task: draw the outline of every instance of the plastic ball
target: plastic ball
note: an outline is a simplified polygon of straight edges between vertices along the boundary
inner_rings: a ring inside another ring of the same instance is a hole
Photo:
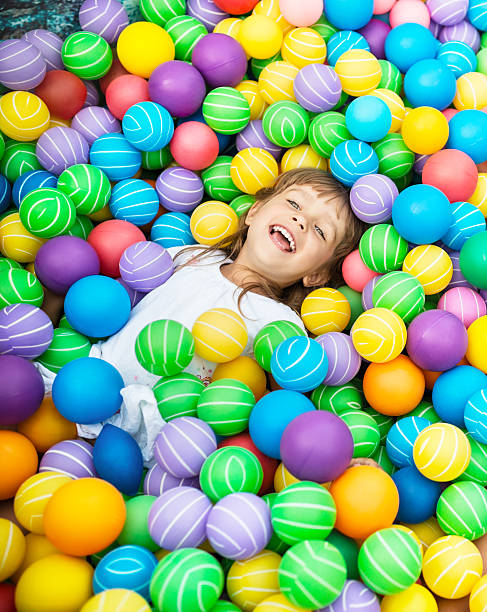
[[[210,200],[201,204],[193,211],[190,221],[190,227],[192,235],[199,244],[209,245],[213,245],[223,240],[237,231],[238,222],[238,218],[235,212],[226,203],[217,201]]]
[[[198,477],[180,478],[175,477],[161,468],[159,464],[155,463],[148,471],[144,479],[144,493],[152,498],[153,497],[158,497],[167,491],[182,486],[198,488]],[[148,530],[147,516],[145,516],[144,524]],[[138,495],[133,499],[141,499]],[[154,543],[157,550],[158,545]]]
[[[456,84],[456,94],[453,100],[453,104],[457,110],[478,109],[483,109],[487,103],[487,76],[479,72],[468,72],[458,77]]]
[[[282,341],[273,353],[271,360],[271,371],[274,378],[279,385],[284,388],[303,392],[310,391],[319,385],[325,377],[328,370],[328,360],[322,345],[313,340],[299,336]]]
[[[197,111],[201,104],[205,95],[205,84],[203,78],[196,68],[182,61],[174,60],[160,65],[153,72],[149,80],[149,92],[153,102],[163,106],[172,115],[178,117],[186,117]],[[166,124],[169,125],[170,116],[164,116],[164,126],[167,133],[166,144],[170,139],[171,134],[167,132]]]
[[[486,577],[482,577],[474,586],[471,591],[469,599],[469,605],[472,612],[481,612],[482,608],[485,607],[485,585],[487,581]]]
[[[471,204],[467,202],[455,202],[452,211],[452,222],[447,232],[442,238],[442,242],[450,248],[457,250],[461,250],[467,239],[477,233],[485,231],[486,227],[485,220],[480,210],[479,210]]]
[[[310,124],[308,137],[312,148],[320,155],[327,158],[331,156],[335,148],[340,144],[351,139],[351,135],[346,127],[345,117],[340,113],[332,111],[328,111],[315,117]]]
[[[446,65],[453,73],[456,78],[460,77],[467,73],[473,72],[477,67],[477,58],[471,47],[464,42],[452,40],[444,43],[439,46],[436,58]]]
[[[360,257],[367,267],[374,271],[379,273],[390,272],[398,269],[402,264],[407,254],[407,243],[399,234],[394,226],[387,224],[377,224],[367,230],[363,235],[359,243],[359,249]]]
[[[101,264],[100,271],[102,274],[114,277],[119,277],[119,262],[123,253],[128,246],[137,242],[143,241],[145,237],[141,230],[131,223],[121,220],[109,220],[99,224],[90,234],[88,241],[97,253]]]
[[[82,109],[86,100],[87,92],[86,87],[81,79],[72,73],[62,70],[54,70],[48,72],[44,80],[34,91],[37,96],[42,99],[47,106],[51,114],[61,119],[71,119],[76,113]]]
[[[342,54],[335,65],[335,70],[341,82],[344,93],[354,96],[360,96],[369,94],[379,85],[381,78],[381,69],[377,59],[368,51],[360,49],[352,49]]]
[[[182,373],[162,379],[154,385],[153,390],[158,406],[161,415],[166,422],[181,416],[197,416],[197,403],[200,395],[204,387],[201,381],[196,377],[190,374]]]
[[[261,119],[264,111],[266,107],[266,103],[259,89],[259,87],[256,81],[248,80],[244,80],[235,87],[239,92],[243,94],[249,104],[251,115],[250,120]]]
[[[264,372],[255,359],[242,355],[234,360],[225,363],[219,364],[213,373],[212,378],[212,382],[227,378],[239,381],[245,384],[251,389],[256,400],[260,399],[265,393],[266,381]]]
[[[77,214],[92,214],[102,209],[109,201],[111,190],[109,180],[102,170],[94,166],[86,164],[80,164],[69,167],[61,174],[58,180],[57,188],[67,196],[73,203],[76,209]]]
[[[271,186],[277,177],[278,173],[277,163],[272,155],[265,150],[260,148],[246,148],[239,152],[233,159],[231,166],[231,178],[238,189],[252,195],[262,188]]]
[[[415,159],[414,153],[408,148],[401,134],[391,133],[372,145],[372,147],[376,153],[379,159],[379,172],[394,180],[405,177],[407,181],[407,176],[413,167]]]
[[[272,354],[277,347],[283,340],[299,335],[305,335],[304,330],[299,326],[291,322],[283,320],[270,323],[264,326],[257,334],[254,340],[253,349],[256,361],[263,369],[269,372]]]
[[[434,154],[427,160],[422,172],[422,180],[424,184],[430,185],[434,186],[443,191],[450,201],[456,203],[467,200],[473,195],[478,183],[478,172],[474,163],[470,157],[461,151],[449,149],[444,149]],[[457,180],[455,172],[461,172],[463,177],[462,181]]]
[[[403,271],[407,272],[418,279],[422,286],[426,295],[432,295],[438,293],[447,287],[452,278],[453,270],[453,266],[452,261],[446,252],[438,246],[429,244],[415,247],[406,255],[403,265]]]
[[[269,17],[261,14],[252,14],[244,19],[238,32],[237,39],[242,46],[244,50],[250,57],[260,59],[266,59],[271,57],[280,51],[283,40],[283,32],[277,23]]]
[[[43,132],[36,145],[36,154],[40,163],[45,169],[54,174],[59,175],[67,168],[75,164],[82,164],[88,161],[89,146],[85,138],[74,129],[67,127],[54,127]]]
[[[448,124],[449,128],[449,136],[447,146],[450,149],[456,149],[462,151],[472,158],[475,164],[479,164],[487,160],[487,140],[484,136],[484,131],[487,127],[487,115],[479,110],[464,110],[459,112],[451,118]]]
[[[197,409],[198,417],[210,425],[216,434],[225,436],[234,435],[241,432],[247,428],[249,416],[255,402],[254,396],[250,388],[244,383],[230,379],[222,379],[211,383],[202,392],[198,400]]]
[[[98,33],[110,44],[115,44],[121,31],[128,26],[129,21],[125,8],[117,2],[113,0],[85,0],[81,6],[79,12],[79,19],[82,30]]]
[[[121,120],[129,108],[136,104],[149,100],[149,87],[147,81],[140,76],[129,74],[122,74],[112,80],[107,87],[105,93],[107,105],[110,113],[117,119]],[[111,132],[122,131],[118,129],[116,130],[103,130],[98,136]]]
[[[168,319],[154,321],[146,325],[139,333],[135,345],[135,356],[142,367],[153,374],[161,376],[170,376],[180,373],[191,361],[194,354],[194,341],[188,329],[177,321]],[[171,263],[171,274],[172,272],[172,261]]]
[[[404,103],[398,94],[388,89],[380,88],[373,91],[370,95],[383,101],[389,109],[391,113],[391,126],[389,130],[389,133],[399,132],[403,122],[405,114],[405,108]]]
[[[338,59],[343,53],[352,49],[363,49],[370,52],[370,47],[366,39],[358,32],[347,30],[337,32],[331,36],[327,42],[327,61],[329,65],[334,67]]]
[[[306,136],[309,125],[309,121],[307,113],[297,103],[289,101],[280,101],[270,105],[264,113],[263,118],[262,125],[265,135],[275,144],[282,147],[293,147],[302,143]]]
[[[265,66],[258,77],[258,86],[261,96],[268,105],[276,102],[285,100],[290,101],[295,101],[294,82],[299,72],[299,68],[288,62],[280,61],[274,61]]]
[[[0,102],[0,127],[5,135],[18,141],[29,141],[37,139],[49,126],[50,116],[48,108],[42,99],[32,93],[21,91],[15,91],[3,95]]]
[[[227,589],[230,599],[244,611],[250,612],[272,593],[277,593],[279,589],[277,573],[281,558],[278,554],[269,550],[265,550],[249,559],[241,561],[235,561],[231,566],[227,576]],[[214,612],[218,612],[218,608],[214,608]]]
[[[400,354],[406,343],[406,329],[403,320],[395,313],[384,308],[374,308],[365,312],[358,317],[353,326],[351,331],[351,335],[354,346],[358,353],[363,357],[374,363],[383,363],[388,362],[394,359]]]
[[[309,145],[303,144],[289,149],[283,156],[281,163],[282,172],[286,172],[293,169],[302,168],[315,168],[327,171],[327,164],[326,160],[318,155]]]
[[[154,219],[159,209],[159,199],[156,190],[141,179],[125,179],[117,183],[112,189],[109,204],[110,210],[115,218],[132,223],[138,226],[144,225]]]
[[[484,277],[485,263],[485,255],[487,247],[487,231],[480,231],[467,239],[461,249],[460,254],[460,268],[462,273],[467,280],[475,286],[481,289],[487,289],[487,284]]]
[[[294,95],[302,107],[309,111],[316,112],[323,112],[332,109],[338,102],[342,90],[340,81],[334,70],[328,66],[320,64],[310,64],[301,68],[294,81],[293,86]]]
[[[263,149],[270,153],[278,160],[282,154],[283,150],[282,147],[276,144],[268,138],[263,128],[263,120],[253,120],[237,136],[235,143],[238,151],[247,148],[254,147]]]
[[[70,199],[60,190],[49,188],[41,188],[33,191],[28,194],[23,198],[19,211],[21,220],[23,224],[29,231],[35,235],[46,238],[50,238],[65,233],[73,225],[76,214],[74,206]]]
[[[299,68],[303,68],[304,66],[315,63],[321,64],[324,63],[326,56],[326,44],[318,32],[311,28],[301,27],[290,30],[285,36],[282,45],[281,53],[283,60],[290,63]]]
[[[24,269],[11,268],[0,271],[0,308],[17,303],[22,303],[40,307],[44,298],[44,292],[42,286],[36,277],[31,273]]]
[[[478,442],[485,444],[487,441],[487,424],[485,419],[483,410],[487,402],[484,389],[482,389],[474,393],[469,399],[465,408],[464,418],[465,424],[471,437]]]
[[[208,125],[195,121],[189,121],[178,126],[175,130],[173,138],[170,144],[171,153],[178,164],[190,170],[201,170],[207,167],[213,163],[218,155],[219,147],[218,140],[214,131]]]
[[[386,444],[387,453],[392,462],[399,468],[414,465],[413,456],[413,447],[416,439],[420,432],[432,423],[425,418],[421,417],[408,416],[398,420],[387,433]]]
[[[205,120],[211,128],[220,133],[227,134],[235,134],[245,128],[250,120],[250,108],[247,101],[243,95],[234,88],[226,87],[219,87],[210,92],[204,100],[202,109]]]
[[[156,189],[159,196],[160,202],[167,210],[188,213],[192,212],[201,201],[203,197],[204,193],[203,183],[199,176],[190,170],[179,167],[171,167],[163,171],[159,176],[156,182]]]
[[[17,213],[10,213],[0,220],[0,251],[3,255],[21,263],[33,262],[40,247],[44,244],[44,240],[39,237],[32,234],[24,227],[20,220],[20,215]]]
[[[346,612],[356,607],[363,609],[364,612],[380,612],[380,606],[379,601],[375,593],[368,588],[361,582],[357,580],[347,580],[343,589],[338,598],[329,606],[323,609],[322,612]]]
[[[379,160],[376,153],[367,143],[356,140],[348,140],[341,143],[336,147],[331,155],[330,162],[330,171],[333,175],[338,180],[348,187],[352,186],[358,179],[365,175],[377,173],[379,169]]]
[[[100,136],[107,133],[118,132],[122,130],[119,122],[109,110],[103,107],[95,106],[91,106],[82,109],[74,116],[71,122],[71,126],[83,135],[90,145]]]
[[[392,474],[392,478],[399,492],[399,508],[397,516],[397,521],[420,523],[429,519],[434,515],[436,509],[436,505],[442,489],[440,484],[426,478],[413,466],[406,466],[396,471]]]
[[[24,557],[26,547],[24,535],[17,525],[11,521],[4,518],[0,518],[0,540],[4,553],[0,567],[0,578],[4,581],[12,576],[20,566]]]
[[[90,163],[102,170],[110,180],[115,181],[131,178],[139,169],[141,165],[141,154],[139,150],[132,146],[128,140],[121,134],[105,134],[96,139],[93,143],[90,150]]]
[[[312,393],[311,398],[316,407],[320,410],[327,410],[332,412],[338,416],[341,412],[350,408],[361,409],[363,406],[362,396],[355,380],[347,384],[334,387],[325,385],[321,385]]]
[[[10,183],[14,183],[21,175],[30,171],[43,169],[36,156],[36,147],[34,143],[25,143],[13,141],[8,141],[6,145],[2,158],[0,160],[0,171],[6,177]]]
[[[411,109],[406,116],[402,125],[401,132],[405,143],[409,149],[416,153],[423,154],[430,154],[435,153],[444,147],[447,142],[449,134],[449,124],[446,118],[439,110],[430,107],[422,106],[422,107]]]
[[[10,425],[19,423],[33,414],[39,407],[43,398],[42,382],[37,371],[32,364],[18,355],[0,355],[2,366],[3,404],[0,413],[0,422],[4,425]],[[8,350],[12,350],[10,338]],[[4,317],[7,313],[3,309]],[[28,305],[29,310],[34,308]],[[16,308],[13,306],[6,309]]]
[[[54,70],[63,69],[63,65],[61,56],[62,40],[58,35],[53,32],[38,28],[40,29],[31,30],[25,33],[22,38],[23,40],[28,42],[38,49],[46,63],[46,70]]]
[[[345,257],[342,266],[342,274],[348,288],[357,292],[365,292],[365,289],[370,282],[375,278],[379,276],[379,273],[375,272],[366,266],[360,255],[359,249],[355,249]],[[359,313],[360,314],[365,309],[361,306],[360,312],[358,312],[354,319],[354,323]],[[351,327],[350,323],[351,318],[346,327]]]
[[[73,440],[60,441],[47,450],[43,456],[39,465],[39,472],[53,472],[60,473],[75,479],[95,476],[95,470],[93,460],[93,447],[88,443],[82,440]]]
[[[414,107],[427,106],[442,110],[449,106],[454,99],[456,90],[458,93],[459,84],[455,79],[454,73],[441,61],[437,59],[424,59],[417,62],[410,67],[407,72],[404,79],[404,89],[406,97]]]
[[[124,612],[150,612],[150,608],[146,600],[136,592],[132,590],[121,588],[114,588],[102,592],[90,598],[81,608],[80,612],[107,612],[118,607],[123,606]]]
[[[216,161],[202,173],[203,184],[206,192],[209,196],[217,200],[221,200],[228,202],[242,194],[236,187],[231,178],[231,169],[232,157],[226,155],[217,157]]]
[[[213,88],[217,87],[226,86],[234,87],[242,81],[246,70],[246,58],[245,51],[241,44],[231,37],[225,34],[214,33],[206,36],[199,40],[193,50],[191,60],[194,66],[201,74],[209,86]]]
[[[372,16],[374,5],[373,1],[369,0],[365,2],[359,2],[354,0],[353,4],[349,4],[341,0],[325,0],[325,12],[331,24],[340,29],[348,29],[353,30],[358,29],[364,26],[368,23]]]
[[[464,472],[470,460],[471,450],[468,440],[463,432],[453,425],[446,423],[436,423],[424,429],[417,438],[414,445],[413,456],[416,467],[426,477],[439,482],[446,482],[454,479]]]
[[[343,420],[350,430],[354,444],[354,450],[353,457],[371,457],[376,451],[380,442],[380,432],[377,424],[373,416],[362,411],[363,410],[348,409],[340,412],[339,417]]]
[[[397,188],[393,181],[387,177],[379,174],[371,174],[360,178],[354,183],[350,193],[350,202],[353,211],[358,218],[370,224],[380,223],[388,220],[391,216],[392,206],[394,201],[398,194]]]
[[[154,23],[139,21],[129,25],[123,30],[118,39],[117,46],[117,54],[121,63],[129,72],[138,76],[146,78],[150,77],[155,68],[161,64],[174,59],[175,51],[174,44],[168,33],[161,27]]]
[[[174,123],[169,113],[164,107],[154,102],[141,102],[130,107],[123,117],[122,126],[124,134],[128,141],[139,150],[148,151],[155,151],[161,149],[169,143],[172,137],[174,130]]]
[[[335,386],[345,384],[355,377],[360,367],[361,363],[360,357],[354,348],[351,338],[346,334],[338,332],[329,332],[315,338],[323,347],[328,360],[328,371],[323,381],[324,384]]]
[[[486,534],[487,506],[487,494],[484,488],[475,482],[456,482],[447,487],[439,497],[437,508],[437,517],[440,526],[447,535],[454,535],[463,537],[469,540],[475,540]]]
[[[0,45],[0,83],[6,87],[13,90],[29,90],[34,88],[43,81],[46,73],[46,63],[39,49],[35,46],[25,40],[9,39],[3,41]]]
[[[386,103],[374,96],[362,96],[351,103],[347,109],[346,114],[346,125],[351,134],[357,139],[370,142],[379,140],[387,134],[390,129],[392,122],[392,115]]]
[[[14,355],[28,359],[33,359],[39,356],[49,347],[53,337],[53,329],[51,321],[45,312],[36,307],[29,304],[17,303],[3,308],[0,312],[0,337],[2,344],[6,342],[7,348],[2,351]]]
[[[90,80],[98,79],[104,76],[109,70],[111,66],[113,58],[111,49],[107,41],[97,34],[90,32],[75,32],[67,37],[64,42],[62,48],[62,58],[66,69],[83,79]]]
[[[438,303],[438,308],[445,310],[452,313],[460,319],[467,328],[477,319],[487,314],[487,308],[486,304],[479,294],[472,289],[465,287],[456,287],[448,290],[443,294]]]
[[[329,288],[320,288],[309,293],[303,301],[301,308],[301,316],[304,323],[308,330],[317,335],[332,331],[343,331],[349,322],[351,314],[350,305],[344,295],[335,289]]]
[[[373,306],[377,307],[390,309],[397,314],[408,324],[421,312],[425,302],[425,296],[423,288],[417,279],[409,274],[399,271],[393,271],[381,277],[375,282],[372,294]]]
[[[438,42],[428,28],[421,24],[420,23],[403,23],[394,27],[388,35],[385,42],[385,52],[386,58],[396,66],[404,75],[410,67],[420,60],[434,58],[438,48]]]

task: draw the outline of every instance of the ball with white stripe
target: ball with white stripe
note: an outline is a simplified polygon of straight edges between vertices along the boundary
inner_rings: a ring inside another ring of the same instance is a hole
[[[423,417],[409,416],[400,419],[392,426],[387,435],[386,440],[386,448],[388,456],[393,463],[398,467],[414,466],[413,451],[415,441],[422,430],[432,424],[429,420]]]
[[[170,141],[174,132],[174,122],[169,112],[161,105],[151,101],[144,101],[133,105],[127,110],[123,117],[122,124],[123,133],[127,139],[133,146],[142,151],[156,151],[166,146]]]
[[[453,287],[445,292],[439,300],[437,308],[451,312],[462,321],[466,328],[477,319],[487,314],[487,305],[481,295],[474,290],[468,287]]]
[[[0,338],[7,338],[9,347],[8,353],[14,355],[28,359],[33,359],[45,352],[48,348],[53,338],[53,326],[51,320],[45,312],[33,305],[20,303],[7,306],[0,311]]]
[[[42,56],[46,63],[46,67],[47,71],[52,70],[64,70],[64,65],[61,56],[61,50],[63,42],[59,36],[53,32],[43,29],[35,29],[27,32],[22,36],[22,40],[24,40],[31,44],[41,52]]]
[[[333,151],[330,158],[330,171],[334,177],[346,186],[350,187],[361,177],[371,174],[377,174],[379,167],[379,159],[375,151],[369,144],[356,140],[348,140],[339,144]]]
[[[143,328],[137,337],[135,347],[135,354],[138,361],[147,371],[160,376],[170,376],[180,373],[192,360],[194,353],[194,341],[188,329],[177,321],[166,319],[154,321]]]
[[[173,260],[166,249],[157,243],[149,241],[142,241],[133,244],[126,248],[121,257],[119,267],[122,279],[132,288],[138,291],[146,293],[161,285],[173,274],[174,268]]]
[[[205,387],[202,381],[196,376],[186,372],[168,377],[161,378],[152,388],[157,404],[158,409],[162,417],[166,421],[170,421],[176,418],[184,416],[197,416],[197,407],[199,398]]]
[[[484,388],[474,393],[469,399],[466,405],[464,415],[464,421],[470,435],[476,440],[482,444],[487,444],[487,389]]]
[[[487,531],[487,490],[476,482],[455,482],[444,490],[438,500],[436,513],[439,525],[446,534],[460,536],[470,540],[475,540],[485,535]]]
[[[317,337],[316,340],[323,348],[328,360],[328,370],[326,376],[322,382],[327,385],[336,386],[346,384],[356,376],[361,364],[361,357],[357,352],[349,335],[341,332],[328,332]]]
[[[156,463],[147,471],[143,484],[144,494],[147,495],[158,497],[165,492],[175,488],[183,487],[188,487],[199,488],[199,482],[198,477],[186,478],[179,478],[175,477],[168,472],[162,469],[158,463]]]
[[[127,179],[118,182],[112,189],[109,204],[110,210],[114,218],[132,223],[137,226],[141,226],[151,222],[155,217],[159,209],[159,202],[156,190],[144,180],[138,179]]]
[[[195,352],[204,359],[218,363],[222,363],[234,360],[244,351],[248,340],[248,333],[244,320],[238,313],[226,308],[213,308],[201,314],[193,325],[192,332],[195,342]]]
[[[101,36],[111,45],[116,43],[121,32],[129,23],[127,12],[123,5],[116,0],[85,0],[82,4],[79,11],[79,21],[82,30],[96,33]]]
[[[159,176],[156,181],[156,188],[160,201],[161,205],[170,211],[190,213],[201,203],[204,195],[204,190],[203,183],[200,177],[192,171],[182,167],[176,166],[164,170]]]
[[[47,130],[42,134],[37,142],[35,151],[39,162],[44,168],[56,175],[60,175],[67,167],[77,164],[83,164],[88,162],[89,146],[87,141],[79,132],[69,127],[54,127]]]
[[[225,12],[216,5],[213,0],[187,0],[187,14],[197,19],[205,26],[208,32],[212,32],[215,26],[224,19],[229,17],[229,14]]]
[[[182,247],[191,245],[196,243],[191,232],[190,225],[190,216],[182,212],[169,212],[158,217],[152,225],[151,230],[150,239],[165,248],[169,248],[175,246]]]
[[[78,111],[71,121],[71,127],[80,133],[87,141],[91,145],[99,137],[105,134],[121,132],[121,126],[119,120],[115,118],[111,112],[106,108],[100,106],[92,105]]]
[[[75,439],[73,440],[65,440],[54,445],[45,452],[39,464],[39,472],[57,472],[75,478],[95,477],[96,475],[93,459],[93,446],[82,440]]]
[[[108,177],[112,181],[119,181],[130,178],[139,170],[142,163],[142,156],[140,151],[131,145],[123,134],[113,133],[108,133],[100,136],[92,143],[90,151],[90,163],[100,168]]]
[[[303,392],[310,391],[322,383],[328,371],[328,358],[322,345],[315,340],[303,336],[291,337],[281,342],[274,352],[271,359],[271,372],[277,383],[283,388]]]
[[[461,250],[467,239],[477,233],[485,231],[486,227],[486,221],[481,211],[475,206],[467,202],[455,202],[452,206],[451,212],[452,216],[450,226],[448,230],[441,239],[444,244],[450,248],[456,250]]]
[[[230,436],[242,432],[247,428],[250,414],[255,403],[255,398],[251,388],[241,381],[228,378],[223,378],[210,383],[201,393],[197,404],[198,417],[208,423],[217,435]]]
[[[348,409],[343,411],[338,415],[346,424],[352,435],[354,447],[353,458],[362,457],[370,457],[375,453],[379,446],[380,442],[380,431],[378,425],[373,416],[362,410]]]
[[[342,92],[341,82],[333,68],[327,65],[313,63],[305,66],[300,70],[295,79],[293,85],[293,90],[299,104],[309,111],[318,113],[330,110],[338,103]]]
[[[102,558],[96,567],[93,577],[93,589],[95,594],[114,588],[125,588],[136,592],[145,597],[149,597],[149,585],[152,574],[157,564],[156,556],[145,548],[137,545],[124,545],[110,551]]]
[[[356,216],[363,221],[369,224],[383,223],[391,218],[392,212],[392,205],[399,192],[397,187],[393,181],[388,177],[381,174],[369,174],[356,180],[350,192],[350,203],[353,211]]]
[[[23,39],[19,40],[15,39],[10,39],[0,42],[0,83],[6,87],[13,90],[29,90],[33,89],[43,81],[46,73],[46,63],[41,53],[37,47]]]
[[[380,604],[377,595],[358,580],[347,580],[343,589],[338,598],[331,604],[320,611],[322,612],[380,612]]]

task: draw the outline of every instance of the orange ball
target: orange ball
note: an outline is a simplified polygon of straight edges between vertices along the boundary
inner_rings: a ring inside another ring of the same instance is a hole
[[[373,409],[382,414],[393,416],[405,415],[416,407],[422,399],[425,389],[425,379],[423,371],[406,356],[401,353],[397,358],[385,363],[373,363],[368,366],[363,379],[363,389],[367,401]]]
[[[60,550],[68,555],[81,556],[93,554],[102,550],[114,542],[123,528],[126,516],[125,504],[121,494],[112,484],[97,478],[81,478],[65,484],[53,494],[45,509],[44,516],[44,527],[47,538]]]
[[[337,511],[337,517],[335,528],[347,536],[363,540],[379,529],[383,529],[391,526],[397,514],[399,506],[399,495],[395,484],[391,477],[380,468],[366,465],[358,465],[348,469],[330,485],[329,490],[335,502]]]
[[[218,364],[212,375],[212,382],[224,378],[234,379],[242,382],[248,386],[252,391],[257,402],[265,394],[267,381],[265,372],[253,358],[242,355],[231,361]]]
[[[29,439],[20,433],[7,430],[0,430],[0,500],[13,498],[19,486],[28,478],[36,473],[38,465],[38,457],[35,447]]]
[[[45,397],[37,411],[17,426],[17,430],[28,438],[35,446],[37,452],[42,453],[55,444],[64,440],[75,438],[77,437],[77,429],[75,423],[69,421],[62,416],[55,407],[51,397]]]

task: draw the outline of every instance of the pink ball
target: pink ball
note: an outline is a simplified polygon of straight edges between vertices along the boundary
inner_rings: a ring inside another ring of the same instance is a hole
[[[107,105],[111,113],[118,119],[122,119],[126,111],[134,104],[145,101],[150,101],[148,81],[136,75],[128,74],[115,78],[108,86],[105,93]]]
[[[374,3],[373,14],[377,15],[382,14],[389,12],[396,2],[396,0],[374,0]]]
[[[170,144],[170,151],[176,163],[183,167],[194,171],[201,170],[209,166],[216,160],[219,150],[219,146],[218,139],[214,131],[208,125],[194,121],[189,121],[180,125],[175,129],[173,137]]]
[[[472,322],[478,318],[487,314],[487,307],[485,302],[479,294],[471,288],[465,287],[456,287],[450,289],[443,294],[438,303],[438,309],[445,310],[457,316],[462,322],[468,328]]]
[[[430,24],[430,14],[425,4],[420,0],[399,0],[393,7],[390,12],[390,24],[392,28],[396,27],[405,23],[410,22],[417,23],[428,28]]]
[[[447,120],[448,121],[460,111],[456,110],[458,109],[448,108],[441,111],[443,113]]]
[[[323,0],[301,0],[300,2],[296,2],[296,0],[279,0],[279,8],[282,15],[289,23],[298,27],[305,27],[313,25],[320,18],[323,13]]]
[[[358,248],[349,254],[344,260],[342,266],[342,274],[346,284],[352,289],[359,292],[362,292],[366,284],[373,278],[380,275],[367,267],[363,262],[360,256]]]

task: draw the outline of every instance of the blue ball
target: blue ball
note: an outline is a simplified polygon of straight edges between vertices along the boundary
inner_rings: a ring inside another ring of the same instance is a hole
[[[392,218],[395,228],[402,237],[413,244],[430,244],[436,242],[447,232],[452,220],[451,205],[448,199],[440,189],[429,185],[417,184],[408,187],[401,192],[394,201],[392,208]]]
[[[16,207],[19,208],[22,200],[27,194],[36,189],[41,188],[57,188],[58,177],[48,171],[42,170],[34,170],[23,174],[15,180],[12,190],[12,198]]]
[[[54,380],[52,388],[52,398],[57,410],[68,420],[75,423],[88,424],[98,423],[113,416],[121,407],[122,399],[120,392],[124,385],[122,377],[116,368],[109,363],[101,359],[89,357],[84,357],[73,360],[61,368]]]
[[[93,449],[93,458],[96,471],[99,477],[109,482],[124,494],[132,496],[137,493],[143,474],[143,458],[141,450],[137,443],[130,434],[120,428],[110,424],[105,424],[95,442]],[[119,469],[122,464],[124,469]]]
[[[232,141],[231,135],[223,134],[215,132],[219,143],[219,154],[226,150]],[[190,116],[179,119],[178,124],[179,125],[189,121],[196,121],[208,125],[203,116],[201,108]]]
[[[466,405],[469,399],[473,394],[482,389],[487,387],[487,376],[481,371],[473,366],[461,365],[448,370],[440,375],[433,386],[432,399],[435,410],[442,421],[449,423],[461,428],[465,427],[464,416]]]
[[[323,347],[320,343],[306,336],[297,336],[283,340],[273,352],[270,364],[272,374],[278,384],[283,388],[295,391],[306,392],[316,388],[322,383],[328,371],[328,359]]]
[[[144,151],[156,151],[166,146],[172,138],[174,131],[174,122],[170,114],[163,106],[151,101],[145,101],[133,105],[126,112],[122,121],[122,127],[124,135],[131,144],[138,149]]]
[[[414,524],[422,522],[430,518],[435,514],[437,502],[443,490],[443,483],[433,481],[425,477],[413,466],[408,466],[397,471],[391,476],[397,488],[399,495],[399,508],[396,520],[406,523]]]
[[[170,212],[162,215],[153,223],[151,230],[150,239],[155,242],[166,248],[175,246],[182,247],[196,243],[190,229],[190,216],[182,212]]]
[[[9,207],[11,196],[11,192],[12,192],[10,184],[6,177],[0,174],[0,213],[4,211]]]
[[[325,0],[324,5],[324,9],[325,15],[329,22],[340,30],[356,30],[365,26],[371,20],[373,13],[374,0]]]
[[[387,36],[385,42],[385,55],[387,60],[396,65],[404,75],[412,65],[421,60],[435,58],[439,44],[429,29],[422,25],[415,23],[404,23],[392,29]]]
[[[374,174],[378,172],[379,166],[379,160],[377,155],[370,145],[358,140],[349,140],[339,144],[334,150],[330,159],[330,170],[334,177],[345,185],[350,187],[360,178],[369,174]]]
[[[455,202],[452,206],[452,222],[447,232],[442,238],[442,242],[448,247],[459,252],[466,240],[475,234],[486,230],[486,221],[481,211],[473,205],[467,202]]]
[[[119,182],[112,188],[109,203],[109,207],[112,214],[116,219],[124,220],[133,223],[134,225],[141,226],[153,220],[159,209],[159,199],[156,190],[144,180],[138,179],[126,179]]]
[[[447,66],[453,73],[456,78],[458,78],[468,72],[476,71],[477,67],[477,58],[475,53],[469,45],[461,41],[448,41],[439,45],[436,58]]]
[[[123,134],[115,133],[109,133],[101,136],[94,141],[90,150],[90,163],[103,171],[111,181],[119,181],[133,177],[140,168],[142,163],[142,157],[141,152],[132,145]]]
[[[340,56],[347,51],[354,49],[361,49],[370,51],[370,47],[365,37],[357,32],[349,30],[337,32],[330,37],[327,43],[327,61],[330,66],[334,67]]]
[[[280,443],[284,430],[293,419],[301,414],[315,410],[313,403],[304,395],[295,391],[287,390],[278,390],[267,394],[256,403],[250,415],[249,424],[249,432],[252,440],[259,450],[270,457],[280,459]]]
[[[485,0],[469,0],[469,7],[467,13],[467,17],[470,22],[473,26],[479,30],[483,31],[487,31],[487,13],[486,4]]]
[[[77,331],[85,335],[96,338],[102,338],[113,335],[123,327],[128,320],[131,308],[129,296],[123,286],[114,279],[101,275],[91,275],[76,281],[69,289],[65,297],[64,310],[69,324]]]
[[[345,114],[346,126],[354,138],[367,142],[374,142],[379,140],[385,136],[390,130],[392,122],[392,115],[390,110],[386,103],[381,99],[375,96],[369,95],[365,95],[353,100],[348,107]]]
[[[407,98],[414,107],[427,106],[442,110],[449,106],[453,100],[456,92],[456,78],[452,71],[444,63],[437,59],[425,59],[417,62],[409,68],[404,78],[404,91]]]
[[[469,399],[466,405],[464,416],[464,421],[468,431],[474,439],[482,444],[487,444],[487,389],[484,388],[474,393]]]
[[[142,546],[134,545],[125,545],[112,550],[103,557],[96,567],[93,577],[93,592],[97,594],[108,589],[121,588],[137,592],[143,597],[150,601],[149,589],[151,577],[158,562],[154,554]]]
[[[401,467],[405,467],[409,465],[414,465],[413,454],[413,448],[415,440],[421,431],[433,423],[425,418],[412,416],[406,417],[400,419],[392,426],[387,435],[386,440],[386,448],[387,454],[394,465]]]
[[[475,164],[479,164],[487,160],[487,114],[479,110],[464,110],[455,114],[449,121],[449,137],[445,148],[461,150],[472,158]]]

